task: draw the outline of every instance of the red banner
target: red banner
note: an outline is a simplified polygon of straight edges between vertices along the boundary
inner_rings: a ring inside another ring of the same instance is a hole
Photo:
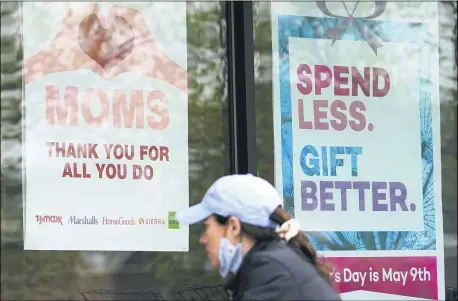
[[[436,257],[429,257],[327,257],[326,259],[334,268],[332,276],[336,290],[342,293],[357,291],[367,291],[412,297],[438,300],[437,269],[437,264]]]

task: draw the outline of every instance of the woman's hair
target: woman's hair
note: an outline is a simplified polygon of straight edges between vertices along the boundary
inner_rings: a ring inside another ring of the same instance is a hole
[[[312,264],[324,279],[329,282],[331,270],[329,266],[325,264],[325,262],[317,258],[317,253],[306,234],[302,230],[299,234],[292,238],[288,243],[289,246],[305,259],[312,263]],[[261,227],[248,224],[242,222],[242,232],[254,238],[258,242],[279,240],[281,239],[274,229],[266,227]],[[279,225],[281,225],[292,218],[289,213],[280,207],[278,207],[270,216],[271,220]],[[225,225],[229,218],[217,215],[214,215],[219,224]]]

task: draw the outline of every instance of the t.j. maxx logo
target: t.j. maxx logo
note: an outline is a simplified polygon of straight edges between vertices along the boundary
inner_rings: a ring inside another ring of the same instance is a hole
[[[38,222],[41,226],[42,223],[54,223],[63,225],[62,220],[62,216],[58,216],[52,215],[54,216],[48,215],[36,215],[37,224]]]

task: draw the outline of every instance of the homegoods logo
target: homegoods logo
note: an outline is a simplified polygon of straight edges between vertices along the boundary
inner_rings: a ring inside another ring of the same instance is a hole
[[[68,224],[87,225],[98,225],[98,221],[95,216],[93,216],[89,218],[86,216],[83,217],[71,216],[68,221]]]

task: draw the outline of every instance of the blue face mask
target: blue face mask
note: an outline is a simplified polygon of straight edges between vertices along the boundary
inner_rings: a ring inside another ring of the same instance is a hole
[[[223,237],[220,242],[219,257],[219,261],[220,265],[219,272],[222,277],[226,278],[229,273],[236,273],[240,266],[243,260],[242,245],[241,243],[237,243],[235,246],[231,244],[227,238]]]

